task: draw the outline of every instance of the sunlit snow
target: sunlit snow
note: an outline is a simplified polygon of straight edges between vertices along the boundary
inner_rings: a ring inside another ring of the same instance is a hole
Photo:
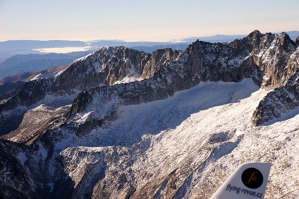
[[[176,171],[180,173],[177,183],[181,188],[174,198],[193,198],[197,196],[208,198],[218,187],[242,162],[269,162],[273,164],[270,175],[269,181],[267,198],[276,198],[280,194],[290,191],[297,182],[297,174],[299,170],[298,145],[298,122],[299,116],[295,116],[266,126],[254,127],[251,122],[251,117],[259,102],[270,90],[259,89],[250,78],[237,83],[211,82],[201,83],[194,88],[176,93],[173,97],[163,100],[137,105],[123,106],[118,109],[118,119],[104,127],[96,129],[79,141],[73,142],[73,146],[65,149],[60,155],[79,165],[86,164],[100,153],[112,150],[117,146],[118,153],[126,154],[119,157],[117,165],[111,165],[107,170],[118,170],[125,174],[133,169],[137,182],[138,187],[148,186],[152,183],[162,183],[162,177]],[[74,181],[78,181],[76,171],[73,164],[69,172]],[[87,158],[80,157],[77,151],[81,151]],[[133,164],[129,167],[126,166],[128,160],[132,160]],[[163,194],[163,190],[156,190],[158,194]],[[132,153],[124,152],[134,148]],[[278,190],[277,186],[281,187],[285,190]],[[107,178],[112,177],[107,174]],[[73,156],[69,154],[77,154]]]

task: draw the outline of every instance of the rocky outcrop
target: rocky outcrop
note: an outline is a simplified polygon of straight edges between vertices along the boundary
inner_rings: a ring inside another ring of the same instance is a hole
[[[0,105],[0,112],[1,112],[13,109],[17,106],[29,106],[43,99],[48,91],[50,90],[52,83],[53,85],[53,80],[51,79],[43,79],[39,81],[31,81],[25,84],[21,91],[16,95],[10,99],[5,103]]]
[[[282,80],[280,80],[284,83],[282,84],[286,84],[291,76],[295,74],[299,67],[299,48],[297,48],[295,52],[292,54],[291,54],[290,58],[287,63],[286,67],[284,68]]]
[[[34,183],[31,178],[27,170],[25,169],[20,160],[26,160],[26,149],[19,145],[4,140],[0,140],[0,177],[1,175],[0,182],[0,198],[38,198],[36,193],[34,189]],[[19,154],[19,160],[12,154]]]
[[[292,110],[293,110],[299,106],[299,72],[297,72],[289,79],[285,86],[278,88],[277,88],[271,92],[260,102],[253,115],[252,120],[253,124],[255,125],[259,125],[264,124],[275,119],[278,119],[285,115]]]
[[[256,52],[253,54],[255,62],[264,74],[263,86],[279,87],[283,85],[285,80],[284,76],[284,72],[291,55],[293,54],[296,48],[295,44],[289,37],[285,32],[280,35],[276,35],[268,34],[264,35],[261,39],[259,50],[253,50]]]
[[[60,127],[66,120],[66,114],[70,108],[68,106],[57,108],[57,109],[41,105],[34,109],[27,111],[24,116],[20,125],[17,129],[2,137],[4,139],[23,144],[30,145],[36,140],[43,134],[47,131]]]
[[[290,55],[287,63],[283,69],[279,73],[280,75],[276,76],[281,78],[279,81],[284,85],[275,89],[266,96],[260,103],[253,115],[252,120],[254,125],[261,125],[274,119],[278,119],[292,110],[298,107],[299,95],[297,88],[299,84],[298,80],[299,58],[299,48],[297,48],[295,52]]]
[[[14,130],[16,130],[21,123],[25,112],[26,112],[28,106],[30,106],[45,98],[46,94],[50,90],[53,80],[51,79],[43,79],[39,81],[31,81],[25,84],[21,90],[13,97],[8,100],[4,103],[0,105],[0,135],[6,134]],[[7,117],[7,111],[10,114]]]
[[[183,52],[184,51],[175,51],[169,48],[165,48],[167,49],[158,49],[156,52],[155,50],[151,56],[151,59],[147,62],[142,73],[142,77],[147,79],[148,78],[152,77],[153,75],[163,67],[168,65],[172,62],[178,59],[179,57]]]
[[[60,90],[71,89],[75,89],[84,90],[103,85],[111,85],[118,81],[122,80],[126,77],[130,77],[139,78],[143,72],[144,67],[150,58],[150,54],[145,53],[123,47],[105,47],[96,51],[88,56],[84,58],[79,59],[72,64],[60,74],[55,76],[55,82],[53,86],[53,91]]]

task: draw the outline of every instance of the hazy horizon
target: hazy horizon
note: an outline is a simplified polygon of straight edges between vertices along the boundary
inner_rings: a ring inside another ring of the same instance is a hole
[[[170,42],[176,43],[183,42],[181,43],[188,42],[185,40],[195,38],[205,38],[220,36],[245,36],[256,30],[253,30],[245,34],[217,34],[200,36],[196,36],[196,35],[184,38],[169,40],[164,40],[160,41],[152,40],[151,41],[147,40],[131,40],[133,41],[118,39],[104,39],[86,40],[79,40],[72,39],[74,40],[62,39],[18,39],[4,40],[0,40],[0,42],[15,41],[72,41],[76,42],[76,41],[89,43],[88,42],[106,41],[125,42],[141,42],[139,43],[146,42],[155,42],[159,43],[159,42],[163,43],[167,42],[172,43]],[[283,32],[287,32],[285,33],[292,32],[299,32],[299,28],[298,30],[293,30],[275,31],[277,32],[271,31],[265,31],[267,32],[260,31],[263,33],[269,32],[275,34],[279,34]]]
[[[148,2],[133,0],[121,1],[113,0],[109,1],[99,0],[89,0],[84,2],[79,0],[62,0],[43,1],[29,0],[25,1],[19,0],[0,0],[0,22],[1,30],[0,41],[15,40],[77,40],[81,41],[104,40],[147,41],[177,41],[185,38],[194,37],[211,36],[216,34],[227,35],[245,35],[255,30],[259,30],[262,32],[278,32],[298,30],[298,24],[299,12],[296,11],[299,6],[299,0],[288,0],[284,1],[274,0],[253,0],[249,2],[234,0],[223,1],[217,0],[207,2],[202,0],[190,0],[186,1],[170,0],[165,0],[161,1],[155,0]]]

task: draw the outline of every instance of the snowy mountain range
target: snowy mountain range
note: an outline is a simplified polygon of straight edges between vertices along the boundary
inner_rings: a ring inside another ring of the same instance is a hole
[[[227,43],[237,39],[241,39],[247,35],[218,35],[213,36],[184,38],[180,41],[166,42],[148,42],[142,41],[130,42],[119,40],[107,40],[85,41],[87,42],[79,41],[51,40],[47,41],[31,40],[13,40],[0,42],[0,79],[25,72],[35,72],[48,69],[52,67],[71,63],[73,60],[83,56],[100,47],[107,46],[113,47],[116,46],[123,46],[148,53],[152,53],[158,49],[171,48],[174,50],[185,50],[189,44],[198,39],[202,41],[217,43],[215,42]],[[293,41],[297,39],[295,38],[299,35],[299,31],[288,31],[287,33]]]
[[[209,198],[221,184],[243,162],[271,162],[272,166],[265,198],[297,198],[299,194],[299,144],[299,107],[299,38],[294,42],[287,33],[275,34],[263,34],[258,31],[254,31],[244,38],[235,40],[229,43],[210,43],[197,40],[191,44],[184,50],[162,49],[149,53],[122,47],[103,47],[86,56],[75,61],[63,70],[39,74],[33,78],[14,96],[3,101],[0,105],[0,196],[4,198]]]

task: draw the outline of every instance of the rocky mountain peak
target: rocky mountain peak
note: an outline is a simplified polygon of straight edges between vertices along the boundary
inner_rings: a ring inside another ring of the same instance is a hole
[[[258,38],[253,44],[253,49],[251,53],[253,57],[255,63],[264,74],[263,87],[268,87],[266,86],[275,87],[279,87],[284,84],[284,71],[291,56],[294,52],[296,48],[295,44],[285,32],[280,35],[275,35],[268,33],[264,35],[260,35],[259,43],[257,42]]]
[[[143,78],[149,78],[153,76],[160,68],[169,64],[173,61],[177,60],[182,53],[182,51],[178,51],[170,49],[171,48],[168,48],[164,49],[159,49],[153,52],[150,59],[145,65],[142,75]]]
[[[287,33],[283,32],[282,31],[280,38],[279,36],[280,42],[280,44],[286,52],[293,52],[295,49],[296,44],[295,43],[289,36]]]
[[[257,53],[261,50],[267,46],[266,44],[272,41],[270,40],[273,40],[273,36],[272,33],[268,33],[264,34],[257,30],[251,32],[248,36],[242,39],[243,40],[252,46],[253,54]]]
[[[259,30],[255,30],[249,34],[248,37],[252,39],[253,40],[259,40],[263,35]]]
[[[72,89],[76,88],[82,90],[102,85],[111,85],[126,78],[138,79],[141,75],[143,71],[145,65],[150,58],[149,54],[124,47],[103,47],[91,54],[83,58],[79,59],[72,64],[65,70],[60,74],[55,77],[55,82],[54,87],[57,91],[62,88],[65,89]]]

